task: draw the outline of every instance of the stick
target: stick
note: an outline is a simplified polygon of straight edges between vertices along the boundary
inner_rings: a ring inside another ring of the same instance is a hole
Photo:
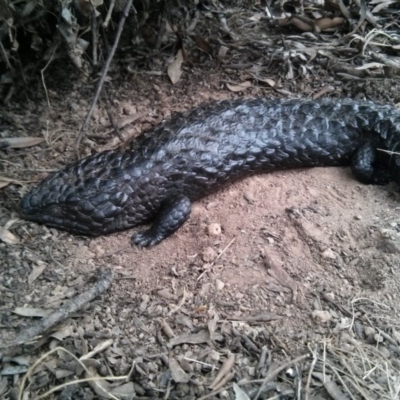
[[[48,317],[44,318],[19,334],[17,336],[11,343],[0,344],[0,349],[8,349],[34,340],[39,336],[43,335],[46,331],[68,318],[71,314],[76,312],[81,309],[95,298],[105,292],[110,286],[113,280],[113,273],[109,270],[100,271],[100,277],[93,287],[64,304],[57,310],[51,313]]]
[[[90,108],[85,118],[81,128],[79,132],[78,137],[75,144],[76,148],[76,152],[79,159],[79,146],[83,137],[84,133],[87,129],[88,124],[98,100],[102,88],[110,66],[112,60],[119,42],[120,37],[127,17],[129,14],[129,10],[132,5],[132,0],[128,0],[124,9],[123,14],[120,20],[117,32],[113,46],[109,54],[105,64],[99,81],[97,87],[95,95]]]

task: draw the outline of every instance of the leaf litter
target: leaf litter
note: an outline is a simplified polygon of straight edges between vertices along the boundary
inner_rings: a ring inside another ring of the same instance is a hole
[[[0,393],[10,393],[15,398],[124,398],[221,398],[252,399],[285,396],[289,398],[358,398],[395,399],[399,394],[399,323],[397,309],[365,296],[351,300],[338,290],[333,297],[306,285],[287,262],[280,265],[276,253],[264,248],[245,267],[251,269],[266,265],[269,278],[246,291],[244,282],[232,291],[231,286],[218,284],[214,276],[224,283],[225,258],[234,251],[231,240],[221,243],[225,233],[220,231],[208,245],[219,256],[207,263],[181,261],[163,274],[168,286],[157,277],[152,290],[145,292],[146,284],[135,273],[119,275],[118,285],[111,295],[102,295],[61,316],[58,324],[44,324],[39,336],[21,335],[32,317],[46,319],[56,301],[68,304],[94,280],[89,271],[99,265],[91,253],[98,251],[77,240],[74,251],[81,252],[76,270],[68,261],[75,253],[61,242],[60,234],[50,228],[17,226],[6,227],[5,243],[0,248],[6,255],[0,290],[4,294],[2,328],[2,365]],[[259,89],[290,97],[304,82],[316,79],[318,84],[307,93],[315,98],[337,91],[339,80],[357,89],[357,79],[383,80],[397,77],[399,68],[396,53],[399,49],[397,1],[347,2],[337,1],[271,2],[265,7],[238,2],[227,6],[217,1],[203,4],[191,19],[191,6],[173,8],[165,29],[152,25],[151,12],[138,15],[159,34],[142,40],[137,36],[114,61],[127,65],[129,73],[140,74],[143,64],[156,76],[168,76],[176,88],[190,80],[197,66],[209,71],[218,64],[224,73],[220,80],[232,94],[255,95]],[[67,47],[70,61],[82,71],[93,66],[83,55],[90,40],[80,41],[77,16],[63,5],[59,28],[61,38],[68,46],[59,46],[56,38],[49,54],[43,56],[39,47],[31,47],[51,66]],[[307,237],[311,254],[320,261],[327,254],[315,227],[292,222],[295,230]],[[372,284],[379,284],[379,257],[372,260],[360,255],[344,262],[373,271]],[[29,144],[40,167],[40,139],[24,142],[5,149],[12,156],[29,156],[23,148]],[[297,333],[284,325],[283,320],[290,319],[299,306],[307,332],[297,326]],[[21,133],[22,115],[15,110],[7,114],[11,133]],[[32,2],[15,3],[24,19],[33,15],[40,9]],[[332,262],[339,271],[350,248],[343,246],[341,251],[330,252]],[[16,80],[5,76],[3,88],[9,101],[15,94]],[[150,42],[160,49],[172,48],[178,43],[184,51],[160,51],[157,58],[147,51]],[[276,237],[288,244],[290,235],[268,232],[270,246],[276,245]],[[6,26],[14,50],[18,49],[18,37],[13,35],[12,23]],[[314,311],[329,313],[327,322],[311,317]],[[61,153],[68,148],[68,141],[49,145]],[[96,130],[109,127],[95,112]],[[10,48],[3,47],[3,59],[14,62]],[[121,134],[134,135],[135,130],[128,121]],[[82,15],[91,15],[83,2],[77,2]],[[117,254],[108,258],[118,275]],[[394,256],[387,255],[386,265],[397,266]],[[196,30],[196,35],[182,35],[176,28],[191,31]],[[149,79],[150,86],[157,92],[159,82]],[[310,210],[301,210],[294,218],[301,218]],[[304,303],[315,297],[312,310]],[[37,253],[27,255],[25,243]],[[102,12],[99,2],[92,5],[97,12]],[[16,235],[25,239],[24,245],[15,240]],[[285,255],[286,249],[279,244],[278,250]],[[64,270],[58,259],[70,266]],[[345,233],[337,232],[338,237],[350,237]],[[18,292],[26,282],[29,289]],[[152,110],[149,102],[142,111]],[[136,113],[128,120],[137,122]],[[164,117],[155,113],[155,121]],[[371,221],[370,230],[378,229]]]

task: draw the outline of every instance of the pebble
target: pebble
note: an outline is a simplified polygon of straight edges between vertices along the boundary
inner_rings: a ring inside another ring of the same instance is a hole
[[[208,225],[207,230],[207,231],[210,236],[218,236],[220,235],[222,230],[221,229],[221,225],[217,223],[212,223]]]
[[[255,202],[255,198],[253,193],[248,191],[247,190],[244,194],[244,196],[245,200],[249,202],[249,203],[253,203]]]
[[[209,247],[206,248],[202,250],[201,256],[202,260],[207,263],[211,262],[217,257],[217,253],[216,252],[213,248]]]
[[[375,329],[373,327],[367,326],[366,326],[364,330],[366,336],[371,336],[375,335]]]
[[[216,279],[215,284],[216,289],[217,291],[221,291],[224,287],[225,285],[226,284],[218,279]]]
[[[382,343],[384,340],[384,338],[378,333],[377,332],[374,336],[375,341],[378,343]]]
[[[321,256],[325,259],[335,260],[337,257],[336,253],[331,249],[329,248],[322,252]]]
[[[335,296],[333,292],[327,292],[326,294],[325,292],[325,297],[330,300],[333,301],[335,300]]]
[[[332,318],[332,316],[329,311],[318,310],[314,310],[312,313],[312,318],[316,321],[321,323],[325,323],[329,322]]]
[[[381,354],[381,355],[387,359],[389,359],[391,356],[391,352],[387,348],[383,346],[380,346],[379,345],[378,350]]]

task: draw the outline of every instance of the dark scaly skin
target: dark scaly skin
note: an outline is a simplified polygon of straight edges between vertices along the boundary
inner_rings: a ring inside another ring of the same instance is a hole
[[[23,198],[20,211],[24,218],[78,234],[95,236],[123,230],[153,221],[153,225],[147,230],[134,235],[131,240],[139,246],[155,245],[178,229],[190,215],[191,202],[210,194],[228,183],[257,171],[271,171],[284,168],[351,165],[356,178],[365,183],[383,184],[392,176],[400,185],[400,156],[379,152],[377,148],[394,151],[400,151],[400,111],[388,106],[349,100],[272,100],[257,99],[215,103],[176,117],[145,133],[126,150],[107,151],[88,157],[68,166],[46,179]]]

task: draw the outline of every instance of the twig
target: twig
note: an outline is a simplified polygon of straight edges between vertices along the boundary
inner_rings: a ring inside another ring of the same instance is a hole
[[[98,296],[105,292],[110,286],[113,280],[113,273],[109,270],[100,271],[101,274],[98,280],[93,287],[63,305],[57,310],[52,313],[46,318],[44,318],[19,334],[12,342],[6,343],[1,345],[0,348],[7,349],[29,342],[44,334],[49,329],[67,319],[72,314],[83,308],[88,303]]]
[[[92,7],[91,16],[91,20],[92,40],[92,62],[94,66],[97,66],[98,62],[97,52],[98,40],[97,20],[96,15],[96,9],[92,1],[91,3]]]
[[[55,45],[52,53],[49,60],[45,66],[41,71],[41,77],[43,86],[45,91],[48,107],[51,107],[48,95],[47,87],[46,87],[44,75],[45,70],[47,69],[53,59],[56,49],[57,51],[58,45],[59,44]]]
[[[233,243],[236,239],[236,237],[234,237],[225,247],[221,252],[215,259],[211,264],[210,267],[211,269],[215,264],[215,263],[227,250]],[[208,270],[205,270],[197,279],[198,282],[203,276],[206,272]]]
[[[115,0],[111,0],[110,2],[109,9],[106,16],[105,20],[102,25],[102,26],[105,30],[108,26],[109,22],[111,18],[112,12],[115,5]]]
[[[308,377],[305,388],[304,389],[304,399],[307,400],[308,400],[309,396],[309,391],[312,375],[313,372],[318,358],[318,345],[316,345],[314,351],[312,351],[313,357],[313,358],[309,371]]]
[[[295,364],[309,357],[310,355],[308,352],[307,354],[300,356],[295,359],[291,360],[277,368],[268,374],[264,379],[260,379],[242,382],[237,383],[238,386],[242,386],[250,384],[258,383],[262,383],[262,385],[258,392],[256,396],[253,400],[257,400],[259,396],[263,389],[269,381],[273,380],[280,372],[291,365]],[[198,400],[204,400],[214,396],[224,391],[233,387],[231,384],[230,386],[219,389],[199,398]]]
[[[118,45],[121,34],[127,17],[128,17],[130,8],[131,8],[133,0],[128,0],[124,9],[123,14],[120,20],[117,32],[113,46],[108,56],[105,64],[99,81],[97,87],[95,95],[90,108],[85,118],[79,133],[75,144],[78,157],[79,159],[79,146],[81,142],[83,135],[87,128],[88,124],[98,100],[112,60]]]
[[[2,52],[7,65],[10,70],[13,70],[6,52],[1,40],[0,41],[0,48]]]
[[[97,354],[101,352],[109,347],[114,343],[114,339],[109,339],[103,342],[102,342],[96,346],[93,350],[86,354],[81,357],[80,356],[80,361],[83,361],[92,358]]]
[[[262,384],[257,393],[254,399],[255,400],[257,400],[262,392],[263,389],[266,384],[273,379],[283,370],[291,365],[295,364],[310,356],[310,354],[308,353],[306,354],[288,362],[282,365],[271,372],[267,374],[267,375],[262,381],[261,379]],[[260,380],[255,380],[257,381],[252,381],[255,382]]]
[[[22,400],[25,386],[27,380],[31,377],[35,370],[42,362],[45,359],[51,355],[56,352],[65,352],[73,359],[90,375],[92,375],[84,363],[76,357],[76,356],[66,349],[61,347],[56,347],[43,355],[32,365],[24,376],[21,383],[18,396],[18,400]],[[96,376],[83,379],[80,379],[64,383],[61,385],[54,387],[47,392],[36,398],[37,399],[45,398],[50,394],[70,385],[93,381],[95,382],[103,380],[123,380],[127,378],[127,376],[115,377],[111,376],[103,377]],[[118,399],[109,393],[111,398]]]

